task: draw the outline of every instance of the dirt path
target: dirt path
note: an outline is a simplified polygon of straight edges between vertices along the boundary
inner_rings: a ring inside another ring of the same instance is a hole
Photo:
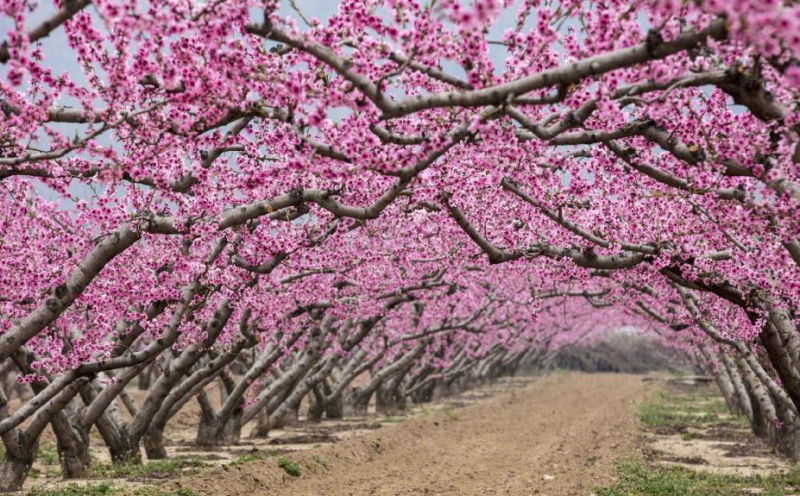
[[[240,496],[323,495],[327,496],[394,495],[505,495],[588,496],[593,487],[607,483],[612,479],[613,461],[634,449],[639,430],[635,414],[636,406],[648,389],[640,376],[566,373],[539,379],[525,388],[498,396],[464,408],[439,412],[393,425],[366,435],[329,446],[288,455],[287,459],[299,466],[301,477],[289,477],[279,466],[275,457],[231,467],[222,467],[169,483],[166,488],[189,488],[200,496]]]

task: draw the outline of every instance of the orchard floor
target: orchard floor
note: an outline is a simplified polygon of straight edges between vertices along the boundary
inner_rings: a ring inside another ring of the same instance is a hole
[[[614,482],[614,461],[634,451],[642,437],[636,410],[644,397],[659,386],[643,382],[641,375],[557,373],[546,377],[531,379],[518,387],[461,408],[447,408],[395,423],[337,443],[244,463],[213,468],[163,484],[159,489],[166,494],[195,494],[199,496],[240,496],[323,495],[328,496],[393,495],[493,495],[590,496],[592,488]],[[288,476],[286,467],[299,470],[299,477]]]

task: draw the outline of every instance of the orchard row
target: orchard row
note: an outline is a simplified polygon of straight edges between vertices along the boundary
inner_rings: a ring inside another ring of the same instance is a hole
[[[331,12],[311,11],[298,2],[65,0],[55,7],[22,0],[0,0],[4,35],[0,52],[0,367],[0,430],[5,448],[0,490],[15,490],[26,480],[44,428],[53,427],[65,477],[79,477],[87,472],[89,434],[96,428],[117,464],[167,456],[162,435],[169,420],[189,401],[199,401],[197,444],[236,443],[248,421],[264,436],[308,400],[310,420],[364,412],[374,396],[380,408],[394,408],[500,375],[543,366],[560,347],[628,325],[658,335],[664,343],[694,356],[714,373],[732,409],[748,416],[755,431],[788,456],[800,457],[800,144],[800,5],[766,0],[543,2],[532,0],[341,0]],[[139,405],[126,390],[136,380],[149,390]]]

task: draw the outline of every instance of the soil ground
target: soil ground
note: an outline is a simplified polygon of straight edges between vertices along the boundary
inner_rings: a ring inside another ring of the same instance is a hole
[[[408,420],[327,446],[232,466],[225,466],[167,483],[163,490],[189,489],[199,496],[364,495],[496,495],[588,496],[594,487],[611,483],[614,477],[614,462],[620,455],[634,451],[639,435],[637,406],[652,386],[643,382],[639,375],[559,373],[535,380],[519,389],[501,394],[462,408],[446,409]],[[299,469],[300,477],[291,477],[278,463]]]
[[[670,495],[695,496],[800,496],[800,465],[793,465],[788,459],[778,457],[763,440],[754,437],[745,418],[731,415],[715,385],[696,380],[663,376],[647,378],[658,380],[663,384],[640,405],[638,415],[642,425],[641,444],[633,456],[621,457],[617,465],[618,480],[612,485],[596,489],[597,496],[663,496]]]
[[[646,461],[668,467],[676,467],[722,475],[743,476],[770,476],[788,472],[793,468],[789,460],[776,457],[764,440],[754,437],[745,418],[731,415],[715,385],[689,385],[676,381],[669,381],[646,401],[640,410],[640,416],[644,425],[642,452]]]
[[[402,416],[379,416],[372,411],[367,417],[299,424],[270,432],[269,438],[249,439],[249,426],[239,444],[200,450],[192,442],[196,433],[197,407],[190,402],[165,431],[170,460],[116,468],[106,464],[102,446],[98,441],[91,450],[99,468],[91,479],[65,482],[58,477],[58,459],[51,445],[41,451],[35,476],[25,485],[37,496],[116,495],[135,496],[231,496],[492,495],[583,496],[678,495],[799,495],[800,469],[774,456],[764,444],[753,437],[744,421],[728,414],[715,386],[661,375],[586,374],[559,371],[547,376],[506,378],[441,400],[413,407]]]

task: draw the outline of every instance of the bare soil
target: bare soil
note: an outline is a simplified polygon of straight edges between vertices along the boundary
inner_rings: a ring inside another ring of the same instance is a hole
[[[768,476],[790,470],[790,464],[777,457],[740,422],[713,406],[718,393],[714,385],[699,383],[677,384],[673,377],[612,374],[585,374],[570,372],[547,376],[506,378],[439,401],[415,406],[401,416],[377,416],[371,404],[369,416],[316,423],[305,422],[270,432],[269,438],[249,438],[251,426],[247,425],[240,444],[201,449],[194,445],[198,409],[195,402],[189,402],[169,424],[165,433],[169,458],[198,460],[204,467],[191,466],[166,474],[104,477],[67,481],[59,478],[52,432],[45,432],[43,443],[49,446],[51,461],[40,456],[22,494],[33,487],[56,489],[71,484],[95,484],[102,481],[130,492],[127,496],[193,494],[198,496],[365,495],[486,495],[593,496],[592,487],[613,485],[615,477],[614,461],[643,458],[648,465],[677,466],[697,471],[724,474]],[[698,415],[717,412],[711,420],[682,425],[643,428],[637,417],[638,405],[646,398],[656,398],[663,393],[692,400]],[[98,437],[93,435],[91,453],[97,463],[108,463],[106,451]],[[291,477],[280,465],[288,462],[299,468],[300,477]],[[156,486],[153,491],[142,491],[142,487]],[[145,394],[132,388],[132,396]]]
[[[793,466],[789,461],[776,455],[763,440],[755,437],[746,425],[734,422],[735,418],[727,413],[719,413],[710,424],[701,426],[676,426],[676,428],[650,428],[644,436],[642,450],[648,462],[666,466],[677,466],[687,469],[725,475],[750,476],[769,476],[789,472]],[[669,382],[663,389],[674,395],[698,395],[721,398],[715,385],[682,385]],[[695,401],[693,406],[702,406],[704,401]]]
[[[610,484],[614,478],[613,461],[635,450],[640,436],[636,414],[637,404],[653,386],[632,375],[563,373],[537,379],[515,390],[490,397],[462,408],[441,407],[436,411],[400,422],[390,422],[379,430],[365,429],[358,434],[335,443],[233,466],[225,465],[166,483],[162,490],[189,488],[198,496],[365,495],[496,495],[589,496],[593,487]],[[300,477],[291,477],[277,465],[279,460],[295,462],[300,471]],[[486,392],[476,391],[474,395],[486,396]]]

